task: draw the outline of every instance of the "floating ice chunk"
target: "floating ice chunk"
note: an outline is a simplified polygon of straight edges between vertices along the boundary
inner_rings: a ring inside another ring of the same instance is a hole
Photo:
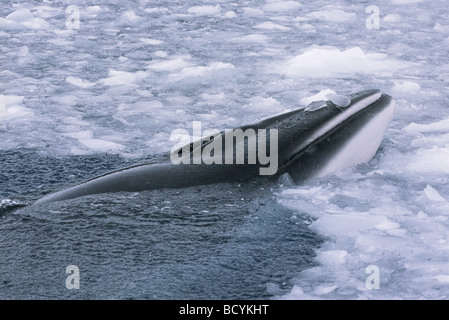
[[[327,105],[326,101],[322,100],[316,100],[318,101],[314,101],[307,105],[308,106],[304,109],[307,111],[314,111],[322,108],[327,106]]]
[[[312,12],[308,14],[307,13],[307,17],[314,19],[327,20],[325,21],[336,22],[341,22],[351,20],[355,18],[356,14],[355,13],[347,12],[344,11],[339,9],[335,9],[331,10],[325,10]]]
[[[256,8],[246,7],[244,8],[243,9],[243,13],[248,16],[251,17],[257,17],[265,15],[263,14],[265,13],[261,10]]]
[[[127,117],[137,115],[141,116],[145,114],[150,115],[163,107],[163,103],[157,100],[152,100],[150,101],[141,101],[131,104],[132,105],[126,104],[120,104],[118,107],[117,115],[121,117]]]
[[[33,111],[25,107],[21,106],[24,96],[12,96],[0,95],[0,121],[7,120],[7,121],[19,119],[26,119],[34,115]]]
[[[20,119],[26,119],[33,115],[33,111],[27,108],[20,106],[13,106],[5,107],[0,105],[0,121],[5,120],[9,121],[15,119],[13,120]]]
[[[438,146],[439,147],[444,147],[448,145],[449,145],[449,133],[439,133],[437,134],[433,134],[426,136],[420,134],[417,138],[412,141],[411,146],[415,148],[426,148]]]
[[[169,54],[165,51],[159,50],[157,51],[156,51],[153,53],[155,57],[160,58],[166,58],[168,55]]]
[[[101,83],[108,86],[116,86],[132,84],[139,81],[140,80],[144,79],[147,75],[147,73],[142,71],[134,72],[136,73],[122,71],[110,70],[109,73],[109,77],[104,79],[100,80]]]
[[[7,106],[17,105],[22,103],[24,97],[22,96],[8,96],[0,95],[0,102],[2,102]]]
[[[159,40],[155,39],[145,38],[139,38],[139,40],[146,44],[151,45],[159,45],[164,43],[164,41]]]
[[[330,78],[353,74],[381,74],[385,73],[390,74],[395,71],[403,69],[412,66],[411,63],[388,58],[387,54],[380,54],[376,53],[372,54],[366,53],[359,47],[355,47],[342,51],[333,47],[318,47],[314,46],[305,50],[305,52],[289,60],[282,64],[274,71],[291,77],[312,78]]]
[[[255,26],[255,28],[270,30],[275,30],[275,29],[283,31],[287,31],[291,29],[290,28],[285,26],[274,23],[270,21],[266,21],[268,22],[264,22]]]
[[[100,139],[96,139],[93,137],[94,135],[92,130],[81,131],[63,134],[68,137],[76,139],[82,144],[88,148],[96,151],[103,152],[116,152],[122,150],[124,146],[116,143]]]
[[[300,104],[305,106],[309,105],[313,102],[319,101],[323,101],[328,100],[327,96],[330,95],[336,95],[336,92],[330,89],[324,89],[326,90],[322,90],[318,93],[312,96],[308,97],[303,97],[305,98],[300,99]]]
[[[315,297],[313,297],[309,294],[305,293],[301,287],[297,285],[294,285],[290,293],[283,296],[283,299],[290,300],[308,300],[319,299]]]
[[[33,14],[35,17],[39,17],[43,19],[50,19],[58,17],[62,17],[63,13],[61,12],[61,8],[54,6],[38,5],[40,6],[37,6],[33,7]]]
[[[341,214],[329,215],[321,217],[312,223],[312,227],[319,232],[326,235],[333,236],[342,236],[355,235],[362,231],[373,228],[382,223],[387,222],[387,218],[383,216],[372,215],[368,214]]]
[[[326,295],[332,292],[339,287],[337,286],[339,285],[320,285],[316,287],[315,287],[313,291],[313,293],[320,296],[322,295]]]
[[[297,9],[301,7],[301,3],[294,1],[279,1],[281,2],[277,2],[269,3],[263,6],[263,10],[272,12],[281,13],[290,12]]]
[[[204,93],[199,96],[205,101],[205,102],[213,104],[219,104],[223,102],[225,98],[225,94],[222,92],[221,92],[217,94],[210,94]]]
[[[189,66],[190,64],[184,60],[179,58],[175,59],[152,62],[147,68],[151,70],[160,71],[176,71],[180,70]]]
[[[402,237],[402,238],[406,236],[407,234],[407,230],[403,229],[392,229],[390,230],[386,230],[385,233],[386,233],[393,236]]]
[[[397,14],[389,14],[385,16],[383,20],[386,22],[396,23],[401,21],[401,16]]]
[[[99,12],[103,9],[100,6],[96,5],[92,6],[88,6],[86,9],[87,12]]]
[[[13,30],[23,30],[28,28],[33,29],[45,29],[49,28],[49,24],[43,19],[34,17],[34,16],[29,9],[23,8],[18,10],[17,10],[8,15],[5,19],[0,19],[0,29]]]
[[[440,282],[440,283],[449,284],[449,275],[438,275],[433,277],[431,278],[433,278]]]
[[[13,21],[8,20],[3,18],[0,18],[0,30],[8,31],[12,31],[25,30],[29,28],[20,23]]]
[[[97,5],[93,5],[95,6],[87,6],[83,12],[82,11],[82,16],[86,18],[96,18],[98,15],[103,9],[103,8]]]
[[[22,23],[24,25],[31,29],[48,29],[50,26],[46,21],[40,18],[34,18],[30,20]]]
[[[249,99],[249,104],[248,104],[244,106],[245,110],[249,110],[262,112],[265,111],[276,112],[280,112],[285,111],[285,109],[282,105],[282,104],[272,97],[268,97],[266,98],[258,96]]]
[[[228,11],[225,13],[225,17],[229,19],[231,19],[237,17],[237,15],[235,11]]]
[[[394,81],[395,86],[391,89],[394,91],[398,93],[402,93],[413,94],[420,90],[421,88],[419,84],[415,82],[409,81]]]
[[[258,43],[265,43],[269,42],[269,37],[265,35],[259,34],[251,34],[247,35],[238,37],[232,39],[232,41],[239,42]]]
[[[214,6],[195,6],[191,7],[188,9],[188,13],[198,15],[216,15],[221,13],[221,6],[218,4]]]
[[[137,89],[136,92],[138,94],[141,96],[146,98],[153,97],[153,93],[152,95],[151,91],[147,90],[141,90]]]
[[[229,63],[218,62],[214,62],[207,66],[184,67],[178,74],[171,74],[170,77],[171,79],[177,81],[189,77],[201,77],[209,75],[213,73],[216,75],[219,70],[233,69],[235,66]]]
[[[16,54],[21,57],[26,57],[30,55],[28,46],[23,46],[22,48],[18,50]]]
[[[117,152],[125,148],[124,147],[123,145],[108,141],[100,139],[79,139],[79,142],[84,145],[90,149],[101,152]]]
[[[13,12],[7,16],[6,17],[7,20],[14,21],[20,23],[26,22],[33,19],[35,17],[34,16],[29,9],[23,8]]]
[[[318,253],[317,259],[320,263],[328,265],[336,265],[343,264],[345,261],[346,257],[348,254],[348,252],[344,250],[328,250],[326,251],[322,251]]]
[[[218,115],[219,114],[213,111],[210,113],[199,113],[195,114],[202,118],[202,120],[206,121],[210,121],[217,118]]]
[[[68,76],[66,79],[66,82],[76,86],[84,89],[87,88],[95,86],[95,83],[93,82],[89,82],[89,81],[78,78],[72,76]]]
[[[279,179],[279,184],[284,187],[290,188],[294,188],[296,185],[288,172],[283,174],[282,174]]]
[[[449,163],[447,159],[449,159],[449,147],[435,147],[430,149],[418,149],[415,155],[412,156],[410,160],[408,160],[407,169],[411,171],[431,173],[444,174],[449,174]]]
[[[404,128],[403,129],[404,131],[411,132],[438,132],[443,131],[449,132],[449,118],[440,121],[428,124],[418,124],[413,122]]]
[[[442,197],[438,191],[431,186],[429,185],[428,184],[424,190],[424,192],[429,200],[433,201],[442,202],[447,202],[447,200],[443,197]]]
[[[381,223],[375,227],[377,228],[377,229],[385,231],[391,231],[389,230],[399,229],[401,225],[395,222],[390,221],[386,221],[386,222]]]
[[[76,139],[89,139],[93,138],[93,131],[91,130],[87,130],[83,131],[80,131],[68,133],[66,133],[63,135]]]
[[[449,26],[447,25],[442,25],[439,23],[435,23],[434,28],[433,26],[433,30],[443,33],[447,34],[449,31]]]
[[[350,105],[351,101],[352,100],[348,97],[343,95],[333,94],[334,93],[326,95],[326,96],[331,102],[340,107],[344,108]]]
[[[423,219],[423,220],[428,218],[429,217],[428,214],[424,213],[426,212],[420,211],[419,212],[417,215],[418,219]]]
[[[146,8],[143,10],[147,13],[167,13],[169,10],[169,8],[163,7],[157,7],[153,8]]]
[[[306,23],[300,25],[299,24],[298,29],[306,32],[315,32],[316,28],[314,25]]]
[[[133,11],[129,10],[125,12],[119,17],[119,18],[117,22],[117,26],[122,27],[130,27],[138,25],[143,19],[139,16],[134,13]]]

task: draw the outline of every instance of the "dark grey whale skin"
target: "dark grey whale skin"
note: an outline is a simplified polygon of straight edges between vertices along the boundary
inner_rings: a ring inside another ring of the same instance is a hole
[[[33,204],[39,204],[76,198],[91,194],[108,193],[124,191],[136,192],[145,190],[169,188],[177,188],[223,182],[243,182],[252,179],[277,179],[287,172],[295,184],[313,176],[323,168],[346,143],[350,138],[370,122],[374,116],[391,106],[392,98],[378,90],[369,90],[349,95],[351,102],[347,107],[340,107],[329,101],[322,107],[316,110],[298,109],[263,120],[257,123],[240,127],[243,131],[252,127],[256,132],[260,129],[278,129],[278,168],[275,174],[261,177],[259,169],[264,166],[257,160],[255,164],[247,164],[247,148],[245,148],[245,164],[224,164],[224,153],[223,164],[175,164],[170,161],[140,165],[115,171],[105,175],[94,178],[83,183],[45,196],[38,200]],[[344,110],[349,110],[355,106],[360,109],[348,118],[338,121],[338,117]],[[330,129],[322,133],[323,124],[334,121],[334,125]],[[267,153],[269,153],[269,138],[267,133]],[[214,137],[224,139],[222,131],[221,136]],[[211,142],[201,144],[202,148]],[[361,109],[360,104],[366,104]],[[371,103],[364,103],[368,99]]]

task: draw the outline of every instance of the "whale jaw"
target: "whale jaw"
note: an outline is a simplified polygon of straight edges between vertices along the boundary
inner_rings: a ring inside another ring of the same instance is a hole
[[[381,144],[385,133],[394,115],[395,103],[391,96],[384,94],[377,90],[370,90],[351,95],[351,104],[336,113],[313,134],[295,155],[285,170],[296,184],[309,178],[322,177],[345,168],[368,162],[373,158]]]
[[[367,121],[365,125],[355,132],[351,138],[335,153],[333,159],[317,173],[316,177],[322,177],[328,174],[333,173],[345,168],[369,162],[375,155],[380,146],[387,129],[394,116],[395,104],[394,100],[389,96],[383,95],[378,103],[384,104],[384,107],[380,111]]]

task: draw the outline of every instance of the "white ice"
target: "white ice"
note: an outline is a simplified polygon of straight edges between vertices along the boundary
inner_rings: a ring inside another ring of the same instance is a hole
[[[32,110],[23,106],[22,102],[24,98],[23,96],[14,96],[0,95],[0,123],[4,122],[19,121],[28,121],[33,118],[34,114]]]
[[[305,49],[303,53],[289,59],[283,64],[278,69],[281,74],[296,78],[324,78],[341,77],[350,74],[376,74],[380,75],[398,71],[412,66],[412,64],[407,62],[388,57],[388,55],[381,53],[366,53],[359,47],[354,47],[344,50],[333,47],[314,46]]]
[[[284,111],[309,106],[315,100],[318,108],[328,98],[343,106],[349,102],[343,98],[351,92],[377,88],[393,96],[397,104],[396,113],[377,154],[371,162],[296,186],[288,185],[277,195],[279,203],[293,209],[295,218],[314,217],[310,227],[325,239],[323,245],[316,250],[316,266],[300,272],[288,293],[279,298],[342,299],[447,299],[449,295],[449,192],[449,113],[447,108],[449,65],[447,60],[448,36],[447,11],[443,3],[415,0],[390,0],[381,4],[340,0],[330,3],[311,1],[212,2],[202,0],[194,3],[139,1],[133,3],[112,1],[89,5],[80,0],[69,1],[80,8],[81,19],[79,31],[66,28],[66,5],[45,1],[31,0],[21,4],[5,1],[0,4],[0,150],[32,150],[52,156],[107,152],[137,158],[170,150],[174,143],[169,140],[172,130],[192,128],[192,121],[202,121],[204,127],[222,129],[253,123]],[[377,265],[380,271],[380,289],[372,290],[366,287],[366,266]],[[368,15],[365,10],[368,5],[378,5],[380,29],[366,29]]]
[[[29,9],[21,8],[11,13],[4,18],[0,18],[0,30],[10,31],[15,30],[36,29],[45,29],[49,28],[48,22],[43,19],[34,16]]]

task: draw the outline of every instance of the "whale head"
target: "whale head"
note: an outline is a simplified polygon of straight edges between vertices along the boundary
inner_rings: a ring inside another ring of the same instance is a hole
[[[297,135],[288,141],[285,137],[280,143],[290,143],[289,148],[283,148],[289,151],[279,156],[283,158],[282,172],[289,174],[294,183],[298,183],[305,179],[312,177],[321,177],[345,168],[368,162],[373,158],[381,144],[385,133],[394,116],[395,103],[392,97],[377,90],[367,90],[347,96],[347,102],[340,106],[330,101],[325,102],[321,108],[315,109],[306,108],[301,114],[297,114],[297,125],[289,128],[289,135]]]

